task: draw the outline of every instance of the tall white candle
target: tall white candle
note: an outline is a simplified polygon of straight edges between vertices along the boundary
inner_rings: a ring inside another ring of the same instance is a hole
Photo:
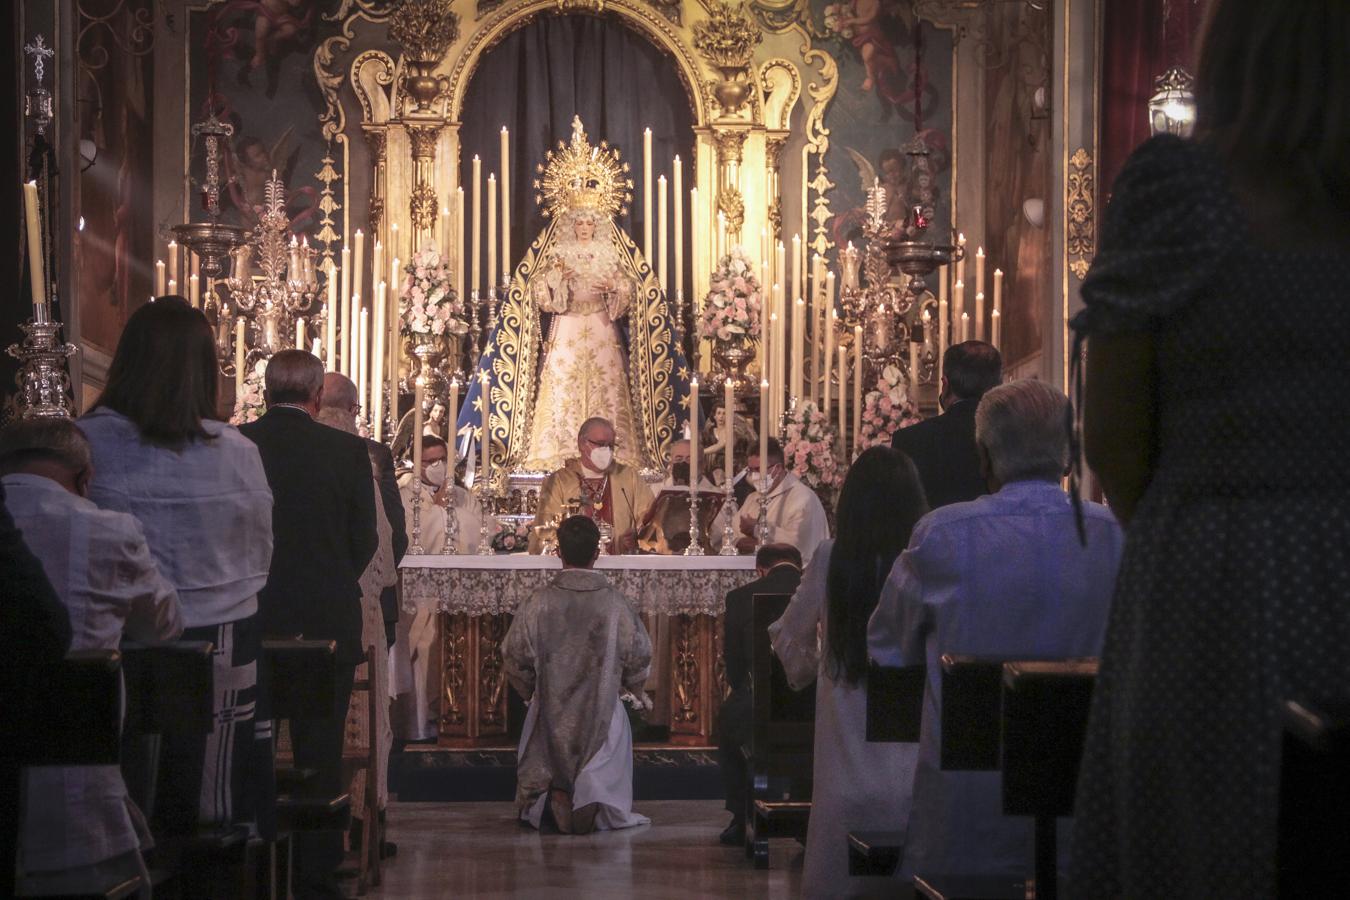
[[[487,270],[489,281],[488,285],[489,289],[497,284],[497,261],[496,220],[497,216],[496,195],[496,181],[495,174],[489,173],[487,181]]]
[[[758,488],[762,494],[767,494],[767,473],[768,439],[770,435],[769,400],[769,384],[767,380],[761,379],[759,396],[760,404],[759,455],[759,470],[760,478]]]
[[[295,323],[295,349],[305,349],[306,345],[306,338],[305,317],[297,317]]]
[[[374,241],[372,256],[372,266],[371,270],[372,280],[372,291],[384,276],[384,246],[377,236]],[[441,222],[445,223],[445,218],[443,214]],[[382,321],[376,318],[374,322],[379,323]]]
[[[652,175],[652,129],[648,127],[644,130],[643,143],[643,220],[644,224],[643,241],[643,252],[644,258],[650,266],[652,259],[653,223],[652,192],[653,188]]]
[[[420,491],[422,471],[424,417],[423,413],[425,381],[424,377],[420,373],[414,382],[414,414],[412,442],[413,458],[413,482]]]
[[[672,186],[674,205],[674,221],[673,225],[674,245],[675,289],[677,297],[683,297],[684,239],[683,190],[682,161],[677,154],[673,161],[673,182]]]
[[[918,399],[917,391],[919,383],[919,354],[920,344],[912,340],[909,343],[909,373],[910,379],[909,400],[913,403],[917,405]]]
[[[475,154],[472,163],[471,189],[472,195],[472,230],[470,263],[471,275],[469,291],[483,290],[480,270],[481,220],[481,159]]]
[[[245,368],[246,360],[246,319],[242,316],[237,316],[235,322],[235,382],[236,398],[242,397],[246,372]]]
[[[337,270],[330,259],[327,263],[327,281],[326,285],[327,295],[327,301],[324,307],[325,330],[324,347],[326,366],[326,371],[337,371],[338,357],[336,342],[337,328],[337,320],[339,316],[339,308],[337,300],[338,283]]]
[[[955,263],[954,276],[954,280],[964,283],[965,273],[965,261],[964,256]],[[963,233],[958,233],[957,243],[958,247],[963,249],[967,243]]]
[[[176,284],[179,280],[179,246],[175,240],[171,240],[168,244],[168,280]],[[173,293],[172,288],[169,293]]]
[[[937,380],[941,391],[941,382],[943,375],[943,357],[948,344],[949,314],[948,301],[945,297],[939,300],[938,325],[939,330],[938,343],[936,352],[938,360],[937,369]]]
[[[966,314],[964,298],[965,298],[965,286],[963,281],[959,277],[953,282],[952,293],[952,312],[954,324],[959,323],[962,317]],[[963,341],[967,339],[962,333],[961,340]]]
[[[198,274],[191,274],[189,277],[189,300],[192,306],[195,308],[200,306],[200,282]]]
[[[458,377],[452,375],[449,386],[449,396],[448,425],[447,432],[449,439],[448,458],[449,474],[453,482],[453,474],[457,466],[458,458],[457,422],[459,417],[459,401],[460,383]]]
[[[782,241],[778,241],[775,246],[774,269],[774,283],[785,291],[787,286],[785,262],[785,249]]]
[[[819,407],[822,365],[820,353],[822,346],[822,337],[821,332],[828,324],[825,314],[824,286],[824,263],[820,254],[813,254],[812,261],[810,297],[810,307],[811,325],[809,331],[809,339],[810,358],[809,365],[810,389],[808,393]],[[828,364],[828,355],[824,361]]]
[[[991,320],[991,331],[992,343],[1001,350],[1001,318],[1002,294],[1004,274],[1000,269],[996,268],[993,274],[993,294]]]
[[[660,288],[663,292],[669,292],[668,268],[668,239],[667,220],[668,216],[667,197],[667,181],[663,173],[657,180],[657,247],[658,277]]]
[[[724,384],[724,398],[725,422],[727,429],[727,438],[725,446],[725,485],[731,485],[734,473],[735,417],[734,381],[730,378],[726,378]]]
[[[834,341],[836,330],[838,326],[837,315],[831,304],[825,311],[825,327],[823,365],[823,401],[822,412],[828,417],[831,405],[831,394],[830,387],[831,375],[830,370],[834,355]],[[833,294],[834,276],[833,272],[828,272],[827,277],[827,291],[832,299]]]
[[[352,373],[351,360],[352,333],[351,308],[351,252],[349,247],[343,246],[341,253],[341,287],[339,300],[341,313],[340,362],[339,371],[350,378]]]
[[[375,287],[375,301],[373,317],[370,386],[371,403],[370,407],[373,438],[377,441],[383,440],[384,398],[384,380],[386,356],[385,350],[386,336],[388,332],[387,297],[387,284],[381,279]]]
[[[317,337],[315,337],[312,342],[311,347],[311,354],[320,358],[323,351],[321,339]]]
[[[804,399],[803,391],[805,382],[804,371],[804,354],[807,342],[805,332],[805,300],[798,295],[793,304],[791,325],[792,329],[791,346],[791,378],[789,395],[800,401]]]
[[[779,363],[781,356],[779,324],[779,317],[777,312],[771,312],[770,317],[770,359],[769,378],[771,390],[771,414],[774,421],[778,421],[779,403],[779,396],[782,391],[782,381],[779,368]],[[779,287],[775,284],[774,293],[778,293]]]
[[[462,187],[456,188],[455,203],[454,250],[451,260],[454,272],[454,285],[457,297],[465,300],[465,258],[464,249],[465,245],[464,232],[465,221],[464,208],[464,191]]]
[[[700,432],[698,419],[699,409],[699,379],[695,376],[690,380],[689,423],[690,442],[689,487],[691,497],[697,493],[699,480],[697,474],[699,470]]]
[[[389,392],[389,418],[396,434],[399,420],[399,379],[401,363],[401,316],[399,308],[399,297],[400,259],[395,256],[392,261],[391,270],[393,281],[389,284],[387,301],[390,308],[390,325],[388,355],[389,359],[388,370]]]
[[[169,295],[178,295],[178,285],[177,281],[173,279],[169,279],[167,287],[167,291]]]
[[[353,248],[353,270],[352,291],[354,295],[369,296],[365,293],[363,280],[365,263],[364,256],[364,236],[362,231],[358,228],[355,233],[355,238]]]
[[[984,340],[984,328],[985,294],[977,290],[975,297],[974,338],[978,340]]]
[[[863,346],[863,329],[861,325],[856,325],[854,331],[853,363],[852,386],[853,390],[852,439],[852,452],[856,454],[860,437],[861,425],[863,377],[862,376]]]
[[[509,275],[512,263],[510,230],[511,226],[510,193],[510,142],[508,129],[503,125],[500,134],[500,174],[501,212],[501,257],[503,274]]]
[[[985,270],[986,256],[983,247],[978,247],[976,254],[976,271],[975,290],[977,295],[985,292]],[[977,323],[977,334],[980,329]]]
[[[156,260],[155,289],[156,296],[162,296],[165,294],[166,280],[166,275],[165,264],[163,260]]]
[[[480,476],[483,480],[484,490],[491,484],[491,449],[490,420],[491,412],[489,373],[485,371],[480,373],[480,394],[481,406],[480,443],[482,458],[482,466]]]
[[[962,342],[970,340],[970,317],[968,313],[962,312],[960,319],[960,333]]]
[[[369,348],[368,344],[369,326],[369,309],[362,308],[359,315],[357,333],[358,350],[357,359],[357,377],[358,401],[363,413],[369,412],[370,408],[367,391],[369,366]]]
[[[801,287],[801,252],[802,248],[800,234],[794,234],[792,238],[790,267],[791,271],[791,291],[787,296],[795,299],[802,296]],[[792,340],[797,341],[796,336]]]
[[[358,374],[360,346],[360,312],[362,305],[360,294],[354,291],[349,299],[348,308],[344,315],[344,323],[350,322],[349,335],[344,338],[344,354],[350,356],[349,370],[346,374],[355,381]]]

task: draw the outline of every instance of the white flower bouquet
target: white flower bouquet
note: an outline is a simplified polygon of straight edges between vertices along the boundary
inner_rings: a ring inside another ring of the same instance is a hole
[[[401,287],[399,309],[404,333],[424,336],[450,334],[460,335],[467,332],[468,324],[464,320],[463,300],[455,294],[451,284],[451,269],[434,245],[429,242],[408,261],[404,268],[405,277]]]
[[[252,369],[246,372],[242,390],[235,400],[234,408],[229,423],[236,426],[255,421],[266,411],[264,398],[266,359],[258,359],[254,364]]]
[[[698,336],[705,339],[728,341],[744,338],[759,338],[762,310],[761,287],[753,272],[752,264],[741,247],[734,247],[729,254],[721,258],[711,278],[710,289],[705,298],[698,325]]]
[[[883,368],[875,388],[865,395],[861,417],[861,433],[859,437],[859,451],[877,445],[888,445],[895,431],[921,421],[916,407],[908,395],[908,384],[903,374],[896,366],[888,365]]]
[[[783,451],[787,468],[813,489],[837,487],[843,480],[834,450],[835,432],[827,416],[818,409],[813,401],[799,402],[787,415],[784,432],[785,440]]]

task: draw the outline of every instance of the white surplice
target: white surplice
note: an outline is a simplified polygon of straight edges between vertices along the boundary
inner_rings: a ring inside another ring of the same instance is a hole
[[[828,519],[821,501],[812,489],[789,471],[777,486],[771,488],[768,494],[768,543],[789,543],[801,552],[804,563],[809,563],[821,542],[829,537]],[[745,517],[755,519],[758,515],[761,496],[758,490],[747,496],[738,513],[738,519]],[[749,476],[756,480],[759,476]]]

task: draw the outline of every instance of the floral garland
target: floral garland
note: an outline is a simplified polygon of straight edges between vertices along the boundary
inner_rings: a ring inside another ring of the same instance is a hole
[[[841,22],[852,18],[850,4],[846,3],[832,3],[825,6],[823,12],[825,30],[835,33],[845,40],[851,40],[854,35],[854,28],[850,25],[841,26]]]
[[[786,467],[813,489],[836,487],[844,480],[834,450],[836,433],[827,416],[818,409],[813,401],[804,401],[797,404],[787,415],[784,431],[785,439],[784,451]]]
[[[464,304],[451,287],[451,269],[434,245],[428,241],[404,266],[405,277],[401,288],[399,308],[404,333],[422,335],[465,334],[469,325],[463,320]]]
[[[711,278],[710,289],[705,298],[698,325],[698,334],[700,338],[727,341],[743,336],[751,338],[759,338],[762,309],[761,287],[753,272],[753,265],[740,246],[721,258]]]
[[[890,445],[891,436],[898,430],[923,420],[908,395],[908,382],[897,367],[889,365],[883,368],[875,388],[866,395],[861,416],[862,426],[859,441],[859,451],[878,445]]]
[[[234,407],[230,420],[230,424],[237,426],[257,420],[266,410],[264,398],[266,359],[258,359],[251,370],[245,373],[242,390],[236,398]]]

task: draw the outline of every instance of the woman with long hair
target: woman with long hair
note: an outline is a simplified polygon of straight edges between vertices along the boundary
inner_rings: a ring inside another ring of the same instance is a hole
[[[839,496],[835,539],[822,542],[804,571],[802,583],[783,616],[769,628],[774,650],[783,664],[790,684],[797,690],[816,681],[816,709],[812,800],[802,892],[808,898],[861,896],[878,887],[877,880],[848,877],[847,832],[860,829],[903,830],[907,821],[918,744],[866,742],[867,625],[895,560],[906,547],[916,522],[929,510],[915,466],[904,453],[880,445],[864,451],[851,466]],[[886,879],[884,897],[893,894],[896,885]]]
[[[220,418],[215,344],[207,318],[180,297],[167,296],[144,305],[129,317],[110,365],[107,385],[91,411],[77,422],[93,449],[94,474],[89,497],[101,507],[132,514],[141,522],[150,549],[162,574],[177,590],[186,627],[182,639],[208,641],[215,646],[215,729],[209,736],[164,736],[156,818],[170,832],[190,831],[198,822],[251,822],[266,795],[271,763],[271,724],[254,717],[258,700],[256,666],[261,644],[256,596],[267,580],[272,550],[272,497],[256,447]]]
[[[1281,749],[1280,706],[1287,699],[1320,702],[1346,694],[1350,663],[1349,474],[1343,461],[1350,430],[1350,311],[1344,296],[1350,267],[1350,5],[1340,0],[1214,0],[1203,30],[1196,91],[1198,117],[1193,139],[1157,136],[1137,149],[1115,184],[1098,255],[1082,289],[1086,308],[1074,327],[1089,338],[1083,413],[1086,456],[1127,532],[1078,789],[1071,878],[1076,897],[1267,897],[1276,895],[1276,830]]]

